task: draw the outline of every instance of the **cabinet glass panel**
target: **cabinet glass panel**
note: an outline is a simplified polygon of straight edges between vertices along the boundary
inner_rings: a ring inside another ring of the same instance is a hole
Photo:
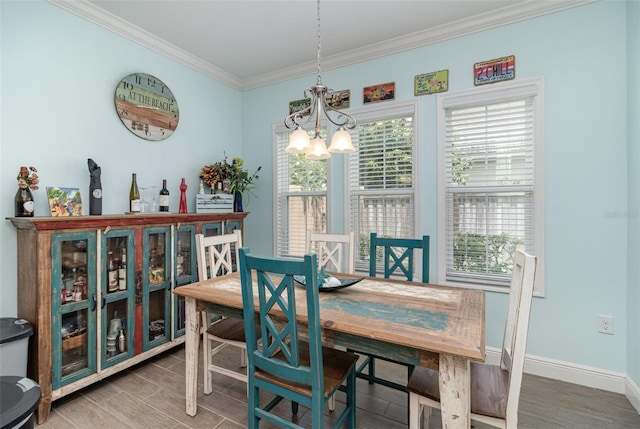
[[[102,269],[102,289],[101,293],[102,301],[102,327],[99,337],[101,344],[101,367],[106,368],[133,356],[134,297],[133,266],[133,230],[112,230],[104,234],[102,250],[102,261],[106,262]]]
[[[96,244],[95,234],[91,232],[70,234],[57,234],[52,237],[53,264],[52,275],[52,334],[54,350],[53,361],[53,387],[57,388],[96,372],[96,285],[95,276]]]
[[[222,222],[215,222],[217,223],[204,224],[202,227],[202,233],[205,237],[208,236],[221,235],[222,233]]]
[[[171,322],[170,301],[171,295],[170,290],[171,272],[170,227],[159,227],[144,229],[143,262],[143,278],[144,282],[143,307],[143,347],[145,351],[170,340],[171,334],[170,328]],[[169,330],[165,331],[165,326],[169,327]]]
[[[176,281],[175,287],[177,287],[197,281],[196,259],[195,252],[195,239],[196,225],[181,225],[176,231],[174,245],[175,263],[174,261]],[[185,323],[185,298],[181,296],[174,296],[173,304],[174,326],[174,337],[178,337],[184,335]]]

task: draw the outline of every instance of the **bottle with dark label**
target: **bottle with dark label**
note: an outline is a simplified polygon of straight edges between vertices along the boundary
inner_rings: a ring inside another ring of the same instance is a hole
[[[121,260],[120,264],[118,268],[118,289],[122,291],[127,289],[127,272],[126,251],[123,247],[121,254]]]
[[[32,193],[29,187],[19,188],[15,196],[15,217],[34,217],[34,201]]]
[[[131,185],[129,198],[130,204],[130,213],[140,213],[141,209],[141,205],[140,194],[135,173],[132,173],[132,181]]]
[[[108,255],[107,270],[108,292],[115,292],[118,288],[118,268],[115,261],[114,256],[112,251],[108,251]]]
[[[162,184],[162,188],[159,193],[159,210],[162,212],[168,212],[169,210],[169,196],[170,194],[166,186],[166,179],[163,179]]]

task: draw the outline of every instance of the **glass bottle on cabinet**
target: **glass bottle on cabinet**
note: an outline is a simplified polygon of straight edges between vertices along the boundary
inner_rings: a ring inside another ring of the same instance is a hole
[[[53,368],[53,387],[57,388],[82,378],[97,371],[96,352],[96,327],[97,301],[95,271],[96,263],[96,237],[94,232],[80,232],[82,233],[56,234],[52,236],[52,308]]]
[[[179,287],[186,284],[192,283],[197,281],[197,276],[195,250],[195,234],[196,230],[195,225],[182,225],[176,228],[174,243],[174,251],[175,259],[174,263],[175,269],[175,287]],[[174,321],[174,337],[176,337],[184,335],[185,323],[185,302],[184,297],[174,296],[173,309]]]
[[[101,343],[101,367],[105,368],[132,357],[134,353],[134,324],[135,320],[133,269],[133,252],[133,230],[111,230],[103,235],[101,250],[102,250],[102,260],[107,262],[102,268],[101,278],[102,278],[100,295],[101,311],[101,330],[99,339]]]
[[[170,227],[157,227],[155,228],[146,228],[144,232],[143,255],[143,323],[142,327],[143,347],[145,351],[171,340],[171,330],[165,330],[166,326],[171,326],[171,315],[170,308],[171,294]]]

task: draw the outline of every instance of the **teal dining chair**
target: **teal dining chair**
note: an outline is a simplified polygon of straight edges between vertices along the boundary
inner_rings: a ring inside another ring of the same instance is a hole
[[[370,233],[370,264],[369,273],[370,277],[376,277],[379,248],[382,252],[382,264],[384,277],[389,278],[393,275],[399,275],[405,277],[407,281],[413,281],[415,269],[414,251],[421,250],[422,256],[422,283],[429,283],[429,249],[430,237],[425,235],[420,239],[378,237],[376,233]],[[389,380],[376,377],[375,359],[380,359],[407,367],[407,377],[411,376],[414,366],[381,357],[371,353],[352,350],[365,357],[359,364],[356,370],[357,377],[368,380],[370,384],[374,383],[383,385],[401,391],[407,391],[406,386]]]
[[[355,364],[358,357],[354,354],[322,346],[319,306],[319,286],[317,282],[317,256],[309,253],[302,259],[264,257],[251,254],[248,248],[241,248],[239,254],[246,342],[248,357],[248,428],[258,428],[261,420],[282,428],[303,428],[294,422],[286,419],[275,412],[274,407],[284,399],[309,408],[312,415],[312,428],[319,429],[324,428],[324,408],[330,397],[338,390],[346,391],[346,403],[344,409],[334,421],[333,428],[337,428],[346,422],[348,428],[355,428]],[[306,295],[298,294],[305,297],[304,307],[307,311],[307,327],[299,327],[297,317],[296,288],[294,276],[304,276]],[[266,391],[276,396],[265,405],[259,396]],[[255,329],[256,323],[260,324],[261,337],[258,341]]]

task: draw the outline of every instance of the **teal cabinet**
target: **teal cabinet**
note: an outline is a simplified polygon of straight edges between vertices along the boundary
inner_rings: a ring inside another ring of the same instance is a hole
[[[196,225],[178,225],[175,230],[174,244],[175,288],[198,281],[196,265],[196,252],[195,243]],[[185,298],[183,297],[174,295],[172,305],[173,305],[174,331],[174,338],[183,336],[185,332]]]

